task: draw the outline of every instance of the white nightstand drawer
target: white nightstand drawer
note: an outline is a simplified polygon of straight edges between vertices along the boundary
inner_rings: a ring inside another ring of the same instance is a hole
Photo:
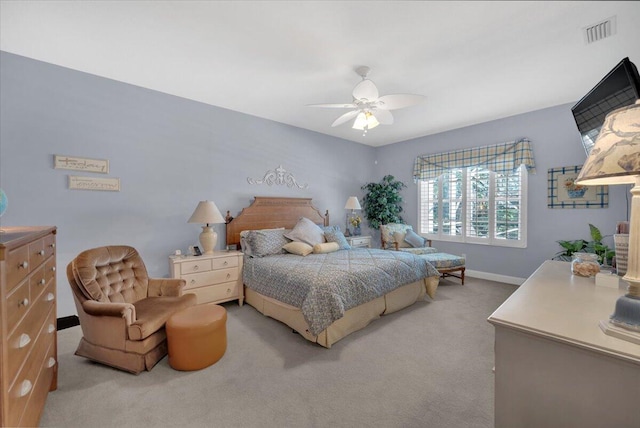
[[[225,282],[234,281],[238,279],[238,269],[234,267],[227,269],[222,269],[213,271],[184,275],[182,278],[186,280],[186,285],[185,289],[200,287],[209,285],[218,284]]]
[[[212,259],[212,269],[221,269],[234,267],[238,266],[238,257],[234,256],[232,257],[228,257]]]
[[[228,282],[230,283],[219,284],[215,286],[190,289],[185,289],[184,293],[192,293],[197,295],[197,304],[200,304],[212,302],[222,302],[230,300],[234,300],[239,298],[238,285],[236,282]]]
[[[371,246],[371,236],[351,236],[346,238],[348,243],[352,247],[359,248],[366,247],[370,248]]]
[[[212,264],[210,259],[203,259],[199,260],[191,261],[181,263],[181,273],[186,274],[199,272],[210,271],[212,268]]]

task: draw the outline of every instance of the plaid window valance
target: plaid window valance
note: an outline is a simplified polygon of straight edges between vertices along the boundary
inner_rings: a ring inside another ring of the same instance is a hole
[[[434,179],[452,169],[475,167],[481,167],[499,173],[507,173],[515,170],[523,163],[530,173],[535,173],[535,164],[530,141],[524,138],[513,142],[503,143],[495,145],[465,149],[429,155],[418,156],[415,161],[413,175],[414,181],[426,181]]]

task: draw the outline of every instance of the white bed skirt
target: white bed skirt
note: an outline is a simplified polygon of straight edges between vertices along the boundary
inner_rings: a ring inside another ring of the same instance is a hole
[[[311,334],[300,309],[265,296],[247,287],[244,288],[245,301],[264,315],[271,317],[284,323],[308,340],[327,348],[348,335],[365,327],[372,321],[385,314],[392,313],[409,306],[423,299],[426,293],[433,299],[439,282],[439,277],[435,276],[405,285],[383,296],[366,303],[348,310],[341,319],[337,320],[317,336]]]

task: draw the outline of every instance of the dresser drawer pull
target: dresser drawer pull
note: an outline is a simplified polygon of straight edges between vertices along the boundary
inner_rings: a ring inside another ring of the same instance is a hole
[[[195,270],[193,271],[199,270],[199,266],[198,265],[194,265],[192,269]]]
[[[55,330],[55,326],[53,324],[49,324],[48,329],[48,333],[53,333]]]
[[[19,264],[19,268],[23,268],[26,269],[29,265],[27,261],[23,261],[23,262]]]
[[[51,269],[51,271],[55,272],[56,271],[56,267],[54,265]]]
[[[54,243],[50,244],[51,249],[52,248],[55,248],[56,244]]]
[[[19,339],[18,348],[21,349],[27,346],[31,341],[30,337],[28,334],[22,333],[24,334],[21,334]]]
[[[28,380],[24,380],[21,385],[20,388],[19,393],[19,397],[23,397],[27,395],[28,395],[32,388],[32,383]]]
[[[230,294],[231,293],[231,289],[229,287],[227,290],[227,294]]]
[[[40,285],[44,285],[46,283],[45,279],[41,279],[38,283]]]
[[[55,297],[53,293],[48,293],[45,299],[45,300],[49,302],[54,300]]]
[[[227,276],[226,276],[228,280],[231,276],[231,274],[229,273],[227,273]]]
[[[29,305],[29,300],[26,298],[23,299],[23,300],[19,302],[19,306],[25,306],[25,307]]]
[[[55,365],[56,361],[53,357],[50,357],[48,360],[47,364],[47,368],[51,368]]]
[[[223,265],[226,266],[228,265],[228,261],[224,261]]]
[[[37,253],[41,256],[44,256],[45,255],[45,251],[43,250],[41,250]]]
[[[193,278],[190,282],[191,285],[195,285],[196,284],[196,280],[194,279]]]

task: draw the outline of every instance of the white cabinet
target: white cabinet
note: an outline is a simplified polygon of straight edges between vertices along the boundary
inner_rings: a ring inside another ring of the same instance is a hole
[[[194,256],[173,256],[169,257],[171,276],[174,278],[185,279],[186,285],[183,292],[197,294],[198,304],[209,303],[220,303],[237,299],[241,307],[244,299],[243,291],[242,272],[243,257],[241,252],[233,251],[220,251],[210,255]]]

